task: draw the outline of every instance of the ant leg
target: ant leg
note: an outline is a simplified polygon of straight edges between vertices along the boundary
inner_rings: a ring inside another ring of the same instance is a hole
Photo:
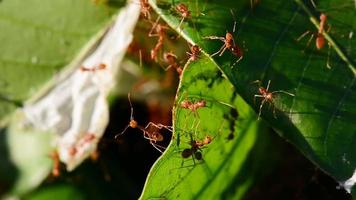
[[[218,54],[223,51],[224,52],[226,48],[226,47],[225,43],[218,51],[211,55],[211,57],[212,57]],[[219,54],[219,56],[220,56],[220,55]]]
[[[182,31],[182,29],[180,28],[185,18],[186,17],[182,17],[182,18],[177,28],[178,29],[181,31],[179,33],[183,32]]]
[[[312,34],[307,43],[306,47],[310,47],[309,46],[314,37],[314,34]]]
[[[173,65],[172,64],[167,67],[163,69],[166,71],[168,71]]]
[[[167,126],[162,124],[156,124],[152,122],[150,122],[146,125],[145,129],[146,129],[150,126],[153,126],[159,129],[166,128],[164,129],[168,129],[167,130],[172,132],[173,131],[171,126]]]
[[[307,35],[311,33],[310,32],[309,30],[305,32],[296,39],[298,42]]]
[[[264,99],[261,103],[260,108],[259,106],[259,110],[258,119],[260,119],[261,111],[262,113],[262,108],[264,104],[266,101],[266,99]]]
[[[269,80],[266,88],[266,91],[269,91],[269,87],[270,87],[271,80]]]
[[[256,97],[260,98],[264,98],[263,97],[262,95],[256,95],[258,94],[254,95],[254,104],[256,104]]]
[[[160,16],[158,16],[151,29],[148,35],[150,37],[158,36],[159,34],[160,33],[153,34],[154,29],[157,27],[159,19],[160,19]]]
[[[236,61],[235,62],[231,67],[232,70],[233,68],[238,62],[242,60],[243,56],[242,56]]]
[[[219,40],[223,42],[225,42],[225,38],[224,37],[214,36],[205,36],[207,37],[203,37],[203,39],[218,40]]]
[[[220,53],[219,56],[222,56],[225,51],[227,48],[225,44],[222,46],[225,46]]]
[[[130,120],[133,120],[134,119],[133,114],[134,111],[133,108],[130,96],[130,93],[128,93],[128,98],[130,106],[131,112],[130,116]]]
[[[131,125],[127,125],[124,130],[120,133],[115,135],[114,138],[117,139],[117,137],[121,135],[126,132],[126,131],[130,126]]]
[[[326,65],[328,69],[331,69],[330,60],[330,50],[331,46],[329,42],[328,43],[328,54],[327,61]]]
[[[277,93],[282,93],[292,96],[296,96],[294,94],[281,90],[277,90],[279,91],[275,91],[271,92],[272,94]]]
[[[155,142],[150,141],[150,144],[157,150],[161,153],[163,153],[164,149],[165,151],[166,148],[160,145],[153,143]],[[163,151],[162,150],[163,148]]]

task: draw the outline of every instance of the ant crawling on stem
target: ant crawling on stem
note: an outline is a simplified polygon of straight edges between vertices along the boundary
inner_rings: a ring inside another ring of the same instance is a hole
[[[182,24],[185,19],[190,17],[191,15],[190,10],[189,12],[188,6],[182,3],[179,4],[175,7],[176,11],[180,14],[182,18],[177,28],[177,29],[181,29],[180,28]]]
[[[199,58],[199,54],[201,50],[199,46],[195,45],[191,45],[193,46],[190,46],[190,52],[186,52],[189,57],[188,61],[186,62],[194,61],[198,59]]]
[[[172,132],[172,127],[160,124],[156,124],[152,122],[150,122],[144,127],[139,125],[137,121],[134,119],[133,112],[133,108],[130,97],[130,92],[128,95],[128,98],[131,110],[130,119],[129,123],[124,129],[122,132],[116,135],[115,134],[115,139],[119,136],[125,133],[128,128],[130,127],[136,129],[136,128],[142,131],[145,139],[149,140],[150,144],[157,150],[162,153],[165,148],[165,147],[162,146],[155,143],[158,142],[164,141],[163,140],[164,138],[162,134],[156,131],[150,131],[149,127],[150,128],[152,126],[157,128],[160,129],[164,128],[171,132]]]
[[[320,17],[319,29],[318,27],[318,32],[316,33],[311,34],[311,35],[307,43],[307,45],[308,47],[311,41],[314,37],[316,34],[316,47],[319,51],[320,50],[324,47],[325,43],[325,39],[323,34],[326,24],[327,17],[326,14],[322,13],[321,12],[319,19]],[[299,37],[298,36],[297,41],[300,41],[302,38],[311,33],[312,32],[308,30]],[[328,29],[327,32],[329,31]]]
[[[271,80],[269,80],[266,88],[259,86],[258,91],[259,89],[259,94],[255,94],[254,97],[254,103],[257,96],[257,98],[261,98],[263,99],[260,105],[259,110],[258,118],[260,118],[260,117],[262,110],[263,105],[267,102],[270,103],[271,106],[273,106],[273,112],[275,119],[276,117],[276,111],[274,105],[274,97],[273,95],[277,93],[283,93],[291,96],[295,96],[294,94],[281,90],[270,92],[269,89]],[[260,80],[259,80],[257,80],[252,83],[258,83],[260,86],[261,82]]]
[[[148,35],[150,37],[158,37],[158,40],[155,46],[151,51],[151,59],[157,61],[158,54],[159,50],[163,47],[164,40],[166,32],[166,31],[168,28],[168,27],[158,23],[158,22],[160,18],[159,16],[155,22],[154,22],[150,31]]]

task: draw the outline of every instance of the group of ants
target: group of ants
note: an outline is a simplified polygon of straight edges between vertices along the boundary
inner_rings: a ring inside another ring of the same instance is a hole
[[[165,129],[173,133],[173,127],[157,123],[150,122],[145,126],[141,126],[134,118],[134,113],[129,92],[128,97],[131,110],[130,121],[123,131],[115,136],[115,140],[121,135],[125,133],[128,128],[139,129],[142,133],[144,138],[148,140],[151,145],[162,154],[165,149],[166,148],[156,143],[164,140],[163,136],[158,130]],[[151,51],[150,54],[151,59],[157,62],[157,60],[159,53],[163,47],[165,35],[168,27],[159,23],[159,16],[155,22],[151,22],[151,9],[152,9],[147,0],[140,0],[141,14],[143,17],[153,24],[148,36],[151,37],[158,37],[157,42]],[[240,47],[236,44],[232,33],[227,32],[225,36],[210,36],[204,37],[205,39],[218,40],[222,41],[224,43],[216,53],[211,54],[211,58],[216,55],[222,56],[226,50],[229,50],[233,55],[238,57],[238,59],[233,66],[243,58],[243,52]],[[203,160],[202,152],[202,148],[208,145],[213,141],[213,137],[209,135],[202,139],[194,139],[191,134],[191,138],[189,143],[190,147],[182,150],[181,155],[183,159],[192,157],[193,161],[195,160],[199,161]],[[258,80],[253,82],[259,84],[258,93],[254,95],[254,99],[258,98],[262,99],[259,109],[258,117],[260,117],[264,103],[269,103],[272,107],[274,104],[274,94],[279,93],[283,93],[291,96],[295,95],[282,90],[274,91],[269,91],[271,80],[268,81],[267,87],[261,86],[261,81]],[[206,107],[207,104],[205,100],[201,99],[197,101],[193,101],[186,99],[179,104],[180,108],[189,110],[193,113],[197,114],[198,109]],[[323,34],[327,16],[321,12],[320,18],[320,22],[318,31],[316,35],[316,48],[319,50],[323,48],[325,41]],[[170,52],[163,55],[165,61],[167,62],[168,66],[165,70],[173,68],[181,75],[183,69],[177,60],[177,57],[174,53]],[[184,20],[191,17],[191,13],[187,5],[179,2],[175,7],[176,12],[180,14],[181,20],[177,29],[179,30]],[[52,172],[52,176],[57,177],[60,175],[60,163],[58,154],[55,150],[51,155],[51,158],[54,162]],[[190,45],[190,52],[187,52],[189,62],[198,60],[201,49],[198,45]],[[106,64],[102,63],[90,68],[83,66],[79,67],[82,72],[94,72],[106,69]],[[95,135],[91,134],[87,134],[80,143],[90,142],[95,139]],[[75,147],[71,153],[76,154]],[[272,110],[276,118],[275,109]],[[234,25],[233,31],[235,31],[236,22]],[[304,37],[309,31],[302,35]],[[153,126],[156,130],[152,131]]]

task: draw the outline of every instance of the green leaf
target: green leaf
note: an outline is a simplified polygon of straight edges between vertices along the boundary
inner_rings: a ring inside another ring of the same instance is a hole
[[[21,195],[36,187],[48,176],[52,163],[49,155],[52,150],[53,134],[49,131],[43,132],[29,128],[26,124],[21,123],[25,121],[23,116],[8,117],[16,108],[21,107],[25,101],[39,94],[57,74],[63,68],[82,56],[79,50],[88,51],[83,45],[91,46],[93,42],[87,42],[100,30],[112,19],[112,14],[117,10],[117,6],[121,6],[123,1],[109,1],[110,6],[101,3],[97,4],[93,2],[85,0],[72,1],[68,0],[60,0],[56,1],[48,0],[44,1],[32,0],[27,1],[9,0],[2,0],[0,4],[0,39],[2,50],[0,56],[1,69],[0,78],[0,126],[9,125],[0,132],[3,139],[0,146],[2,158],[0,162],[0,178],[1,184],[5,184],[11,195]],[[100,36],[93,39],[99,40]]]
[[[141,199],[163,198],[170,199],[216,199],[220,196],[237,199],[241,198],[246,191],[253,182],[253,174],[258,170],[251,167],[249,171],[245,168],[251,164],[250,153],[256,142],[262,138],[258,133],[264,132],[265,128],[257,119],[254,113],[234,91],[233,87],[224,77],[208,57],[201,55],[200,60],[187,65],[181,80],[174,110],[174,132],[173,139],[167,150],[150,171]],[[182,157],[182,150],[192,148],[190,144],[192,140],[203,140],[207,135],[213,138],[210,144],[206,145],[196,152],[202,153],[202,160],[194,156]],[[183,100],[187,100],[195,102],[202,99],[206,101],[206,107],[200,108],[195,112],[179,107]],[[257,160],[256,156],[252,156]]]
[[[1,162],[3,165],[7,158],[11,162],[8,168],[0,172],[2,174],[9,180],[13,179],[13,185],[9,193],[13,195],[16,194],[23,194],[39,185],[46,176],[47,178],[52,166],[52,162],[50,154],[53,149],[51,142],[53,138],[53,134],[46,132],[40,132],[29,127],[24,124],[16,123],[24,117],[19,114],[13,115],[16,120],[12,120],[11,125],[6,129],[6,133],[2,133],[3,135],[7,146],[8,156],[2,151],[2,158]]]
[[[24,1],[18,0],[2,0],[0,3],[0,39],[1,47],[0,62],[1,66],[0,81],[0,121],[17,107],[21,106],[23,102],[36,93],[50,79],[62,68],[71,62],[83,45],[97,32],[107,23],[113,13],[117,9],[101,4],[97,5],[88,0],[79,0],[75,1],[67,0],[43,0],[45,1],[33,0]]]
[[[236,43],[244,53],[243,59],[233,67],[233,63],[239,59],[228,50],[221,56],[216,55],[212,59],[228,78],[245,101],[258,113],[261,102],[259,98],[254,104],[254,95],[259,93],[259,86],[252,83],[257,80],[262,81],[264,88],[271,79],[270,91],[282,90],[294,94],[295,96],[279,93],[274,95],[273,105],[268,106],[268,101],[261,111],[261,117],[267,121],[280,135],[292,143],[319,167],[342,183],[351,178],[356,167],[356,110],[355,101],[356,97],[355,86],[355,42],[353,35],[356,19],[354,8],[354,2],[347,2],[340,0],[319,0],[315,9],[309,0],[281,1],[266,0],[262,1],[250,1],[255,2],[252,9],[249,1],[197,1],[179,1],[186,4],[191,12],[191,17],[187,18],[181,26],[182,30],[178,30],[185,39],[200,46],[205,54],[210,55],[219,50],[224,43],[218,40],[203,39],[208,36],[225,36],[227,30],[232,33],[234,22],[231,10],[235,13],[237,24],[237,31],[233,34]],[[316,50],[314,38],[308,47],[308,37],[297,40],[305,31],[317,32],[320,11],[328,15],[327,26],[331,27],[328,33],[323,33],[326,40],[323,50]],[[180,15],[170,1],[149,2],[163,19],[173,28],[177,30],[181,19]],[[275,108],[277,117],[272,114]],[[223,119],[215,117],[216,121]]]

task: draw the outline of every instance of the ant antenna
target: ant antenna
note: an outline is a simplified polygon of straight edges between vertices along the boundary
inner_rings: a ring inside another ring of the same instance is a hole
[[[133,108],[130,96],[130,93],[128,93],[128,98],[131,110],[130,119],[131,120],[135,119],[134,118],[133,115]]]
[[[232,9],[230,9],[230,11],[232,15],[234,21],[233,30],[233,34],[235,32],[237,23],[236,20],[235,14],[234,13]]]
[[[269,89],[271,80],[269,80],[267,86],[266,90],[268,91]]]
[[[277,93],[282,93],[292,96],[296,96],[294,94],[281,90],[277,90],[279,91],[275,91],[271,92],[272,94]]]

